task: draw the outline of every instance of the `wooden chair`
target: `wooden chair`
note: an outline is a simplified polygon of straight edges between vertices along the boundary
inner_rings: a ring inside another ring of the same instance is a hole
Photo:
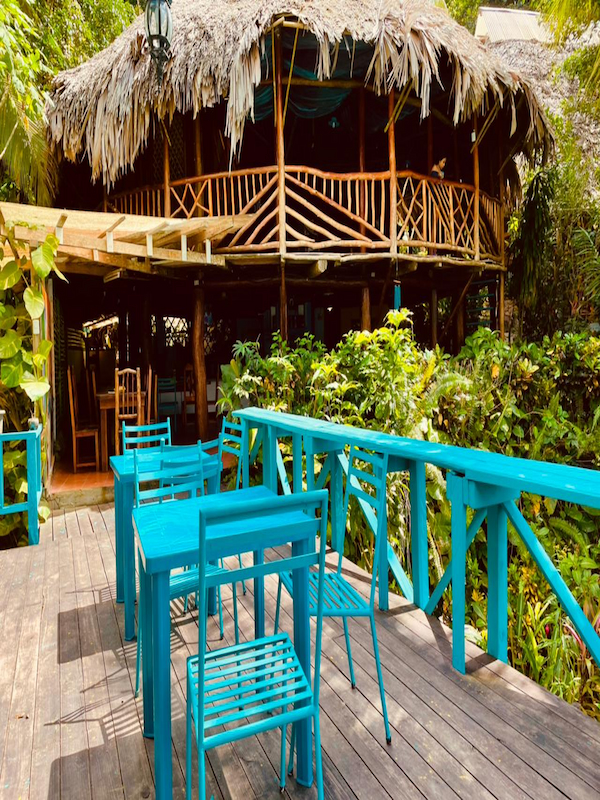
[[[99,471],[100,466],[99,457],[99,432],[97,426],[88,426],[80,428],[78,424],[78,404],[76,387],[72,366],[67,366],[67,376],[69,400],[72,434],[73,469],[76,474],[78,467],[84,467],[95,466],[96,471]],[[77,446],[78,441],[85,438],[93,439],[94,443],[95,461],[80,461],[78,457]]]
[[[140,371],[139,367],[135,369],[129,368],[115,369],[115,452],[118,456],[120,452],[120,440],[122,422],[138,425],[143,424],[144,415],[142,405]]]
[[[88,413],[90,422],[95,426],[98,422],[97,389],[95,366],[91,365],[85,369],[85,379],[88,407]]]
[[[195,404],[195,383],[194,370],[192,364],[186,364],[184,371],[183,398],[182,409],[182,419],[183,427],[187,428],[187,412],[189,404]]]

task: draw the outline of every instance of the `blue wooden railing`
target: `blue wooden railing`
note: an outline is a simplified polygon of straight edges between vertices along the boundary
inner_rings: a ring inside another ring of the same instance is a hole
[[[41,440],[42,432],[42,425],[38,423],[33,423],[28,431],[22,432],[0,433],[0,516],[25,512],[27,513],[28,539],[30,545],[39,544],[39,523],[38,510],[42,492]],[[17,503],[5,504],[5,488],[4,461],[5,443],[14,443],[17,442],[25,442],[25,455],[27,474],[27,500]]]
[[[258,429],[249,458],[243,462],[243,484],[248,485],[249,465],[257,456],[262,444],[264,482],[275,490],[280,483],[284,493],[302,490],[305,473],[307,488],[322,488],[329,480],[332,537],[344,537],[346,521],[343,512],[343,486],[348,474],[347,447],[354,445],[389,455],[389,472],[408,472],[410,481],[411,531],[411,576],[407,575],[390,543],[380,565],[381,575],[390,570],[406,598],[428,613],[432,614],[447,587],[452,587],[453,666],[465,672],[465,611],[466,553],[483,523],[487,519],[488,605],[488,653],[502,661],[507,662],[508,617],[507,528],[509,520],[595,661],[600,667],[600,637],[579,605],[519,508],[520,493],[526,492],[600,509],[600,471],[524,459],[400,437],[295,415],[250,408],[238,412],[247,442],[250,429]],[[432,464],[446,471],[448,497],[451,504],[452,557],[437,585],[430,588],[426,493],[426,464]],[[279,446],[279,439],[292,440],[293,466],[291,488]],[[388,607],[388,584],[381,581],[379,588],[379,606],[385,611]],[[314,470],[316,455],[323,464],[317,477]],[[467,525],[468,509],[474,514]],[[304,453],[306,457],[306,474],[303,465]]]

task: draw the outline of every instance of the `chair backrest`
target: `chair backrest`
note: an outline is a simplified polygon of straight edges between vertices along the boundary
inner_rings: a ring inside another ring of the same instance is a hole
[[[130,450],[139,448],[152,449],[161,449],[162,445],[171,446],[171,433],[170,418],[165,421],[166,422],[146,425],[128,425],[123,422],[122,431],[122,436],[123,452]]]
[[[97,388],[97,381],[96,370],[95,366],[91,366],[90,369],[91,382],[92,394],[92,417],[95,422],[98,418],[98,411]]]
[[[223,468],[223,455],[226,453],[233,455],[237,460],[237,464],[235,490],[239,489],[241,485],[242,473],[243,445],[243,429],[241,423],[231,422],[223,419],[221,432],[218,439],[219,480],[219,486],[221,481],[221,475]]]
[[[139,425],[143,419],[141,396],[141,388],[140,371],[139,367],[135,369],[129,368],[125,368],[121,370],[115,368],[115,417],[117,421],[126,419],[131,420],[136,420]]]
[[[219,650],[212,651],[205,663],[207,621],[207,589],[217,587],[225,583],[236,583],[275,574],[318,566],[318,588],[316,614],[317,625],[314,657],[313,702],[317,708],[319,700],[320,672],[323,610],[323,579],[325,566],[328,495],[326,489],[226,505],[222,504],[200,510],[198,620],[199,625],[198,696],[202,698],[215,687],[220,672],[211,667],[211,658],[219,658]],[[221,526],[228,531],[227,541],[220,553],[223,557],[246,552],[254,547],[258,539],[266,556],[260,564],[207,574],[203,568],[210,556],[207,547],[207,530],[214,526]],[[281,557],[276,548],[295,541],[308,541],[305,554]],[[215,733],[216,717],[221,711],[217,702],[214,707],[207,710],[207,729]],[[205,737],[205,704],[199,702],[198,735]],[[315,534],[320,534],[318,549],[315,545]],[[295,699],[292,692],[289,699],[291,705]],[[248,716],[248,708],[244,708],[243,716]],[[272,656],[277,656],[276,645]]]
[[[184,402],[192,402],[195,397],[195,382],[194,369],[191,364],[186,364],[184,368],[184,381],[183,385],[184,393]]]
[[[72,365],[67,365],[67,379],[69,399],[70,416],[73,434],[76,432],[78,423],[76,392]]]
[[[203,454],[199,446],[192,451],[181,455],[174,453],[168,453],[145,455],[145,450],[134,450],[134,484],[135,488],[134,501],[135,507],[148,503],[158,503],[180,499],[189,499],[204,494]]]
[[[344,519],[347,520],[350,499],[351,495],[356,498],[367,523],[375,538],[375,548],[373,562],[370,602],[374,604],[378,567],[381,562],[381,548],[387,549],[387,478],[388,456],[369,452],[355,446],[351,446],[344,506],[345,512]],[[343,550],[339,555],[338,572],[341,568]]]

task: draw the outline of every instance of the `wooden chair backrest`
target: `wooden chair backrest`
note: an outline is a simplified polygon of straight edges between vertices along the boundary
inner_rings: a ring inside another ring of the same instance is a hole
[[[69,399],[70,415],[73,435],[77,429],[77,415],[76,394],[74,384],[74,380],[73,369],[71,365],[67,365],[67,379]]]
[[[152,421],[152,412],[153,408],[152,404],[153,398],[153,373],[151,365],[148,366],[145,389],[146,391],[146,419],[145,421],[148,426]]]
[[[141,424],[143,417],[141,398],[141,386],[140,371],[139,367],[135,369],[129,368],[125,368],[121,370],[115,368],[115,417],[117,421],[122,420],[136,420],[137,424]]]
[[[193,402],[195,398],[195,383],[194,370],[192,364],[186,364],[184,368],[184,402]]]
[[[97,422],[98,415],[97,392],[96,368],[94,365],[90,365],[86,372],[86,382],[88,393],[88,398],[90,414],[90,418],[93,422]]]

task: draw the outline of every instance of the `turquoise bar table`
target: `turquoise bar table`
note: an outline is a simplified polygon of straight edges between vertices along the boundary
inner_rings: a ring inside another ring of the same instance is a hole
[[[117,576],[116,594],[118,603],[124,603],[125,638],[129,641],[135,638],[135,602],[136,598],[134,536],[132,524],[132,514],[134,502],[134,462],[133,449],[124,454],[110,457],[110,465],[114,475],[116,571]],[[192,451],[197,451],[197,445],[166,447],[162,452],[159,448],[137,451],[143,465],[157,461],[166,454],[172,457],[183,456]],[[208,493],[218,492],[219,468],[217,454],[203,454],[205,458],[204,465]]]
[[[300,512],[291,510],[278,514],[266,511],[273,503],[275,495],[266,485],[167,503],[141,506],[133,511],[133,523],[140,556],[140,582],[143,586],[144,608],[142,616],[142,671],[144,735],[154,739],[156,800],[169,800],[172,795],[170,620],[169,575],[171,570],[199,563],[199,510],[221,507],[230,509],[234,522],[214,524],[207,532],[207,560],[212,561],[239,553],[240,536],[247,538],[247,552],[253,552],[256,564],[262,562],[262,548],[267,544],[272,547],[289,542],[287,523],[297,522]],[[298,570],[294,599],[294,643],[301,665],[310,681],[310,617],[308,611],[308,569]],[[312,735],[309,720],[298,724],[298,780],[308,787],[312,782]],[[255,581],[254,604],[256,637],[264,635],[264,599],[263,578]],[[311,543],[307,540],[293,543],[294,554],[301,555]],[[230,536],[234,524],[236,537]]]
[[[452,583],[453,666],[461,672],[465,672],[465,605],[466,553],[482,524],[487,518],[488,582],[488,653],[507,662],[507,524],[509,520],[599,666],[600,662],[600,638],[520,510],[518,503],[521,493],[525,492],[600,509],[600,471],[491,453],[485,451],[427,442],[302,416],[249,407],[238,412],[247,440],[251,429],[258,429],[262,435],[263,463],[269,485],[277,484],[277,474],[287,482],[277,443],[278,438],[290,437],[293,445],[294,485],[302,483],[302,445],[306,452],[307,466],[316,454],[328,454],[319,479],[315,481],[314,469],[307,469],[306,484],[309,489],[322,486],[326,475],[330,476],[330,491],[332,536],[343,535],[345,520],[341,514],[344,466],[348,462],[344,450],[351,445],[388,455],[388,472],[408,471],[410,479],[412,582],[404,572],[389,542],[387,552],[381,547],[380,574],[386,574],[389,566],[405,597],[428,613],[433,613],[445,589]],[[436,587],[430,593],[429,578],[425,464],[446,470],[448,496],[451,503],[452,558]],[[388,586],[380,580],[379,606],[386,611]],[[249,465],[245,460],[243,480],[247,480]],[[468,525],[468,510],[473,513]]]

